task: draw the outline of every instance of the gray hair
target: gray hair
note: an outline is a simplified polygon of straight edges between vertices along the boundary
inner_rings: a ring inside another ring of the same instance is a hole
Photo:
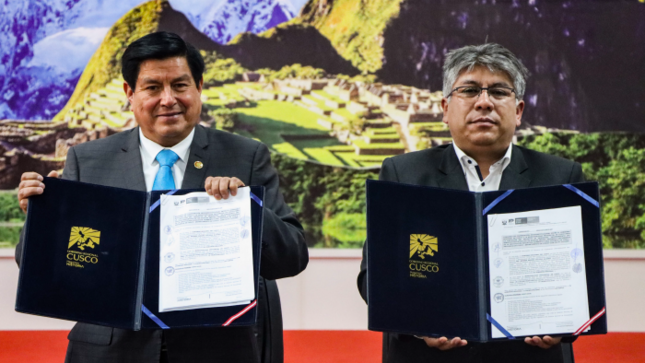
[[[487,43],[482,45],[472,46],[467,46],[452,50],[447,53],[443,68],[443,93],[445,98],[452,91],[452,87],[463,70],[471,71],[477,66],[485,66],[492,72],[501,71],[505,73],[511,78],[515,91],[517,103],[523,99],[526,87],[526,83],[529,73],[527,69],[512,52],[498,44],[494,43]]]

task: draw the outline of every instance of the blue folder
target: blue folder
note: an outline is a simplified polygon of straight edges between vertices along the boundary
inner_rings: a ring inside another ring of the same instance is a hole
[[[50,178],[45,178],[46,190],[42,195],[31,197],[25,226],[22,256],[15,309],[19,312],[132,330],[219,326],[240,326],[256,324],[257,308],[254,304],[168,312],[160,313],[158,309],[160,209],[156,203],[162,194],[181,195],[198,190],[185,190],[144,192]],[[257,299],[259,278],[263,211],[264,187],[252,187],[251,215],[253,247],[255,295]]]
[[[521,189],[509,191],[473,192],[381,181],[367,180],[367,264],[368,326],[370,330],[434,337],[457,337],[478,342],[508,339],[492,337],[489,294],[487,214],[512,213],[575,206],[581,206],[583,225],[584,251],[590,317],[597,318],[583,334],[605,334],[607,330],[601,232],[598,183],[589,183]],[[413,237],[425,243],[423,259],[411,255]]]

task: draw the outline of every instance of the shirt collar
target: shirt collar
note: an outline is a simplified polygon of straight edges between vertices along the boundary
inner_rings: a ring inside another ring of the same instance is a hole
[[[453,141],[453,147],[455,151],[456,155],[460,162],[463,167],[467,167],[469,164],[474,165],[478,165],[475,159],[469,156],[463,152]],[[511,157],[512,153],[512,144],[510,144],[504,156],[499,160],[495,163],[493,165],[501,164],[504,168],[510,164]],[[467,162],[471,159],[472,164]]]
[[[194,138],[195,129],[193,129],[187,137],[180,142],[170,148],[166,148],[145,137],[140,127],[139,129],[139,135],[140,145],[142,150],[148,157],[147,159],[149,164],[152,165],[156,162],[156,157],[159,152],[164,149],[169,149],[176,153],[183,162],[187,162],[190,146]]]

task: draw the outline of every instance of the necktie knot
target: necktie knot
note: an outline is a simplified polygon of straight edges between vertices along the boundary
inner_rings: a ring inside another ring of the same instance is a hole
[[[156,159],[159,162],[160,166],[165,166],[172,167],[179,157],[176,153],[169,149],[163,149],[157,154]]]
[[[172,167],[179,157],[176,153],[169,149],[164,149],[158,153],[155,159],[159,162],[160,166],[154,181],[152,190],[168,190],[175,189],[175,184],[172,172]]]

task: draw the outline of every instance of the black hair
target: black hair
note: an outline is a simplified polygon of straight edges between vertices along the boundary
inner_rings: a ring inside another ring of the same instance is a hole
[[[138,78],[141,63],[147,60],[152,59],[162,60],[174,57],[185,57],[196,85],[198,85],[202,77],[205,67],[204,61],[200,53],[196,48],[176,34],[168,32],[160,31],[143,36],[130,44],[126,49],[122,57],[122,74],[126,83],[134,90],[136,86],[136,82]]]

